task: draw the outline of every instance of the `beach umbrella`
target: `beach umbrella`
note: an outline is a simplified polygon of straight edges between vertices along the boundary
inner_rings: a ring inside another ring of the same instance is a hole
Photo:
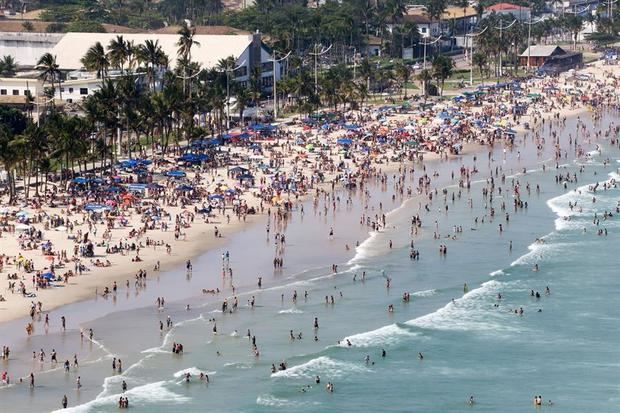
[[[89,211],[89,212],[92,211],[109,210],[110,208],[104,205],[98,204],[87,204],[84,208],[84,210]]]
[[[84,177],[77,177],[73,179],[73,182],[79,184],[83,184],[87,183],[87,179]]]
[[[186,175],[187,174],[183,171],[177,170],[170,170],[165,173],[166,176],[177,178],[185,177]]]
[[[192,186],[185,184],[181,184],[183,185],[179,185],[176,189],[178,191],[184,191],[184,192],[193,190],[194,188]]]
[[[46,272],[41,274],[41,277],[50,280],[55,278],[55,275],[51,272]]]
[[[208,198],[210,200],[222,200],[225,198],[222,195],[218,194],[211,194],[213,195],[209,195]]]
[[[337,139],[337,144],[342,145],[351,145],[352,143],[352,139],[348,138],[341,138]]]
[[[25,218],[29,216],[28,212],[24,211],[20,211],[16,213],[16,217],[21,218]]]

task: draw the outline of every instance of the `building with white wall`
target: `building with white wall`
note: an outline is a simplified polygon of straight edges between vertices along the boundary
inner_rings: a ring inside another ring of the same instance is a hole
[[[6,33],[0,33],[0,45],[3,38],[12,39],[11,48],[3,49],[0,55],[10,54],[15,57],[20,66],[34,67],[41,55],[48,52],[55,56],[60,70],[67,75],[60,88],[56,87],[56,98],[68,102],[77,102],[100,88],[101,80],[93,73],[86,72],[81,61],[90,47],[99,42],[105,47],[118,36],[137,45],[142,44],[147,40],[157,41],[170,60],[172,67],[177,63],[179,34],[143,33],[68,33],[47,37],[43,34],[35,33],[33,37],[18,33],[9,33],[17,36],[10,36]],[[259,68],[261,75],[261,83],[265,91],[272,91],[274,76],[274,68],[269,49],[262,43],[260,33],[252,34],[220,35],[194,35],[194,40],[199,43],[193,47],[191,53],[192,61],[198,63],[202,69],[210,69],[217,66],[219,61],[231,56],[235,58],[237,68],[230,79],[247,86],[253,68]],[[0,78],[0,93],[4,90],[7,95],[23,95],[28,87],[35,96],[43,94],[43,84],[37,79],[36,72],[14,78]],[[275,79],[280,80],[282,68],[280,63],[275,63]]]

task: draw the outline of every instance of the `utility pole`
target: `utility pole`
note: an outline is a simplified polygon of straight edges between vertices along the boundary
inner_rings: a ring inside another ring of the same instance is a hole
[[[471,33],[467,34],[467,37],[469,37],[470,41],[470,86],[473,86],[473,49],[474,37],[477,37],[483,34],[488,28],[488,26],[481,31],[477,33]]]
[[[527,49],[528,53],[527,62],[527,73],[529,73],[531,68],[531,61],[530,63],[531,57],[531,29],[532,25],[539,23],[544,20],[542,18],[534,22],[532,22],[531,13],[530,16],[529,22],[527,22],[528,26],[528,32]]]
[[[499,77],[503,76],[502,55],[502,36],[503,30],[507,29],[511,27],[516,23],[517,19],[514,19],[509,25],[505,26],[503,26],[500,16],[500,26],[494,28],[499,29]]]
[[[315,44],[314,49],[314,53],[309,53],[309,54],[314,56],[314,77],[315,89],[315,93],[318,93],[318,57],[325,54],[332,48],[333,44],[330,44],[330,46],[326,48],[323,48],[320,44]],[[321,46],[321,51],[317,51],[317,46]]]
[[[277,78],[276,77],[276,64],[288,58],[292,51],[290,51],[283,57],[279,59],[276,59],[276,52],[274,48],[273,53],[273,57],[271,60],[273,64],[273,104],[274,116],[274,120],[277,119],[278,115],[277,90],[276,87]]]
[[[429,42],[422,42],[423,46],[423,65],[422,70],[426,70],[426,64],[427,46],[430,45],[437,43],[441,38],[441,34],[438,38],[433,41]],[[426,96],[426,81],[423,81],[422,86],[423,90],[422,91],[423,95]],[[425,38],[431,37],[427,35]]]

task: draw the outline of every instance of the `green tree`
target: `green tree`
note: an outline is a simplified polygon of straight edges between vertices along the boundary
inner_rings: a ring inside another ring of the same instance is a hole
[[[37,62],[36,68],[39,72],[39,78],[43,80],[43,84],[45,87],[45,83],[49,83],[53,91],[56,80],[60,90],[60,99],[62,99],[62,91],[60,87],[62,77],[61,76],[61,72],[58,65],[56,61],[56,56],[52,55],[49,53],[44,53],[41,57]]]
[[[440,95],[443,96],[443,92],[445,80],[451,76],[453,71],[454,64],[451,58],[444,55],[437,55],[434,59],[432,65],[432,77],[436,79],[441,85]]]
[[[103,46],[100,42],[96,42],[93,46],[90,47],[80,61],[84,66],[86,70],[96,72],[96,77],[105,80],[107,76],[109,67],[110,65],[110,61]]]
[[[430,83],[432,79],[432,75],[430,70],[426,69],[422,69],[418,75],[417,74],[417,79],[421,82],[423,91],[424,102],[426,105],[426,103],[428,96]]]
[[[14,77],[18,70],[18,64],[13,57],[9,55],[6,55],[0,59],[0,76],[7,77]]]
[[[108,54],[109,64],[113,67],[120,69],[122,74],[124,72],[124,67],[127,62],[129,58],[130,53],[130,47],[129,42],[125,41],[122,35],[117,35],[116,38],[112,39],[108,45]]]
[[[483,72],[488,63],[487,56],[487,55],[481,52],[476,52],[472,57],[472,64],[477,67],[478,67],[481,80],[485,79],[484,78]]]
[[[407,99],[407,83],[409,80],[411,72],[408,66],[403,63],[396,63],[394,70],[396,77],[399,81],[401,86],[401,92],[403,92],[403,99]]]

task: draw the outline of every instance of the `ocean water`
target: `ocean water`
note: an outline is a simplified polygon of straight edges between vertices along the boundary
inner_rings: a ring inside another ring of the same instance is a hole
[[[122,293],[115,299],[73,304],[62,310],[69,315],[70,331],[61,335],[55,330],[28,339],[10,336],[15,352],[11,367],[20,376],[36,371],[38,383],[34,391],[21,384],[0,391],[0,411],[54,411],[67,393],[71,412],[115,412],[124,379],[132,412],[275,412],[279,411],[444,412],[450,411],[521,412],[533,409],[534,394],[553,401],[552,409],[563,412],[616,411],[619,403],[620,318],[615,307],[619,265],[620,215],[616,211],[620,197],[619,186],[603,190],[602,182],[619,181],[620,152],[603,139],[582,143],[589,151],[601,147],[586,160],[567,157],[556,167],[550,146],[538,154],[530,134],[520,141],[521,159],[511,150],[504,162],[500,146],[491,153],[496,162],[490,165],[485,154],[427,166],[427,172],[438,171],[440,187],[448,189],[446,198],[439,192],[432,200],[393,196],[393,184],[372,184],[368,191],[341,192],[337,212],[306,204],[304,216],[297,210],[286,224],[285,269],[273,272],[275,226],[268,240],[262,222],[238,235],[224,249],[207,253],[195,261],[191,278],[182,269],[149,282],[146,291]],[[56,348],[62,360],[78,353],[81,368],[68,373],[30,359],[32,350]],[[221,313],[222,296],[203,296],[199,289],[220,287],[231,297],[230,283],[238,287],[239,309],[233,313]],[[362,213],[387,213],[388,228],[369,235],[359,221]],[[470,189],[459,189],[449,174],[462,164],[479,168]],[[482,188],[497,165],[507,177],[504,184],[495,176],[502,193],[494,192],[493,202],[482,197]],[[410,216],[420,213],[423,225],[414,241],[420,260],[409,259]],[[229,249],[235,281],[220,276],[220,254]],[[518,181],[528,208],[513,209],[512,181]],[[79,328],[94,328],[96,343],[79,340]],[[576,173],[579,182],[555,183],[555,174]],[[175,327],[160,334],[158,323],[170,314]],[[155,309],[154,298],[165,294],[168,304],[163,312]],[[123,373],[111,372],[112,357],[123,358]],[[253,355],[247,330],[255,337],[261,356]],[[172,342],[183,343],[184,355],[171,354]],[[604,130],[614,119],[610,114],[600,123],[589,125]],[[574,133],[574,118],[562,132],[563,139]],[[271,365],[286,362],[288,369],[271,373]],[[22,321],[0,328],[0,335],[20,326]],[[201,372],[209,375],[209,385],[197,378]],[[84,388],[75,390],[75,380],[79,374]],[[263,289],[255,287],[258,275],[263,276]],[[254,295],[257,305],[252,309],[246,302]],[[335,384],[333,394],[325,391],[328,382]],[[409,303],[402,300],[404,291],[412,294]],[[438,254],[441,245],[447,245],[447,255]],[[477,402],[472,407],[466,403],[472,394]],[[304,338],[290,340],[290,330]],[[423,174],[418,164],[413,180]],[[189,383],[183,379],[187,371],[193,376]],[[462,226],[463,232],[453,233],[453,226]],[[332,273],[331,264],[338,264],[338,272]],[[320,328],[312,328],[316,316]],[[595,193],[590,188],[601,182]]]

